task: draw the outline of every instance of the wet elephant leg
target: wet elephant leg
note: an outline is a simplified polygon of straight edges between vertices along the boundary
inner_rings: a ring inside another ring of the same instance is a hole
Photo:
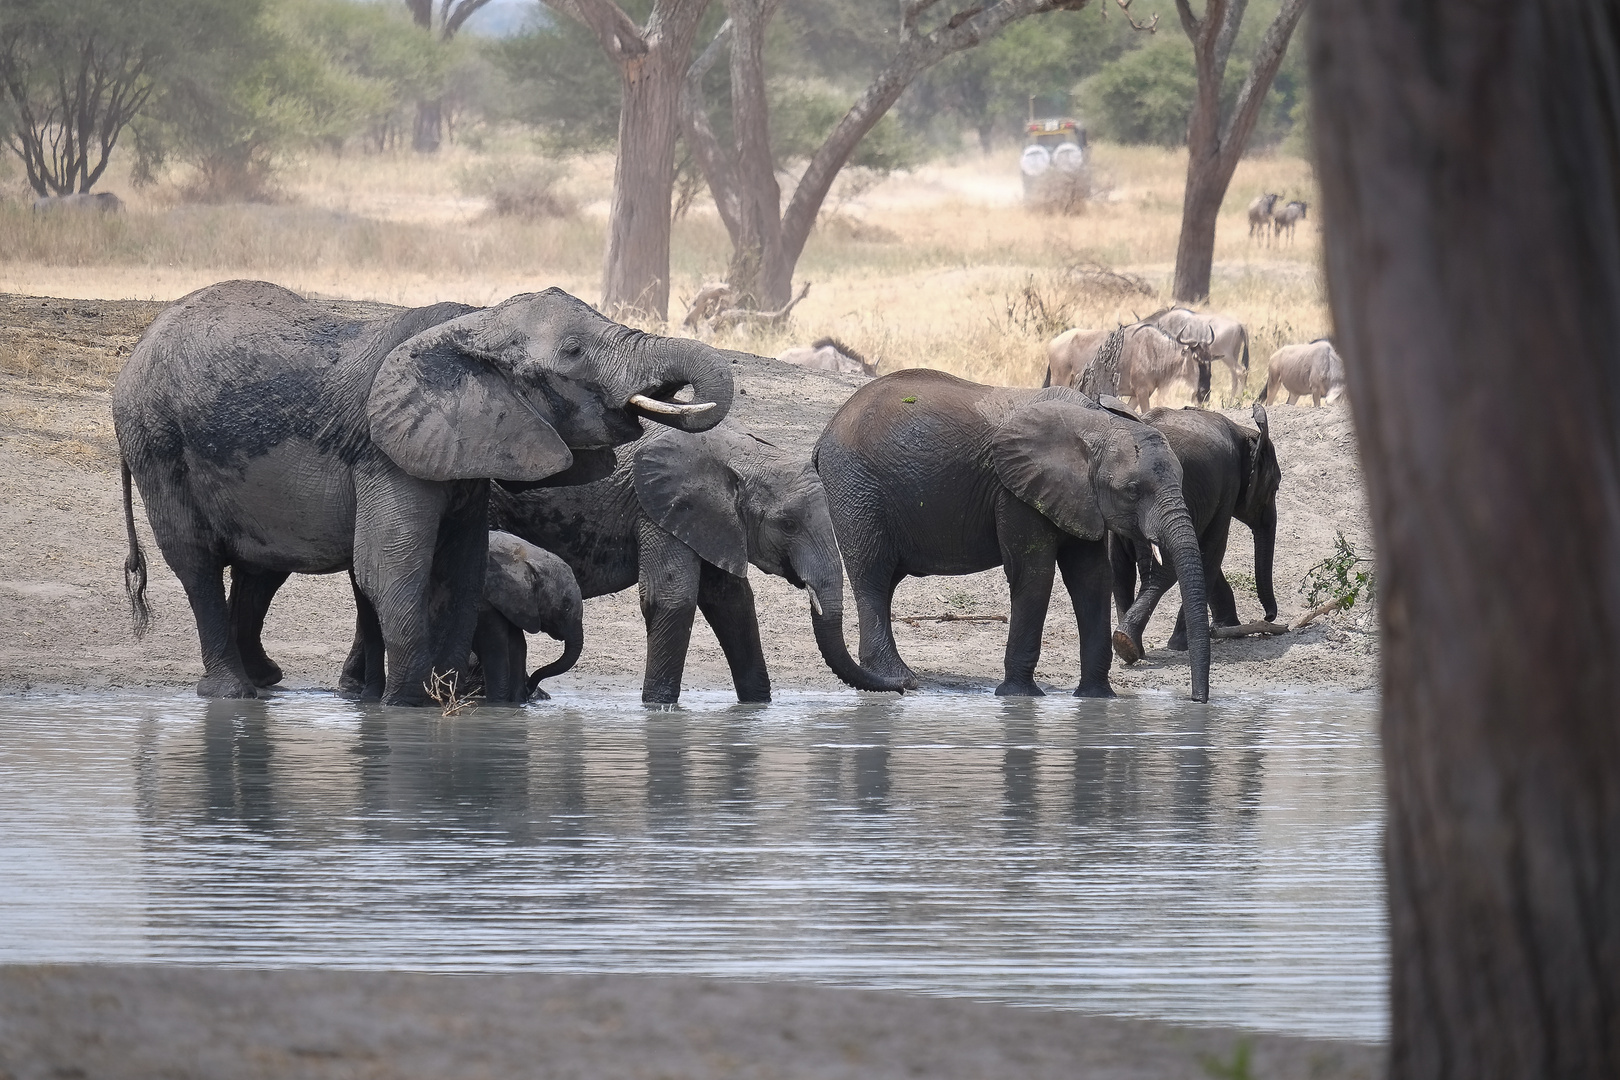
[[[1113,650],[1126,665],[1139,661],[1143,655],[1142,634],[1162,596],[1175,581],[1174,570],[1168,565],[1149,558],[1143,561],[1143,583],[1141,591],[1121,619],[1118,628],[1112,636]],[[1143,551],[1152,551],[1145,545],[1140,545]]]
[[[702,560],[692,549],[645,518],[640,525],[640,603],[647,629],[647,657],[642,698],[647,704],[673,704],[677,702],[701,585]]]
[[[1011,595],[1011,606],[1004,662],[1004,681],[996,688],[996,696],[1045,696],[1034,680],[1034,673],[1040,657],[1045,618],[1049,607],[1055,569],[1057,533],[1034,509],[1004,491],[998,500],[997,513],[998,540]],[[1104,596],[1106,601],[1108,585],[1104,580]]]
[[[726,657],[739,701],[746,702],[769,702],[771,698],[769,679],[760,636],[753,594],[749,582],[705,562],[700,570],[699,607],[714,633]]]
[[[1123,619],[1135,599],[1138,576],[1135,543],[1110,532],[1107,541],[1113,577],[1113,596],[1119,619]]]
[[[435,658],[430,621],[430,593],[441,518],[448,508],[449,494],[444,486],[395,473],[378,480],[368,477],[358,485],[354,566],[355,581],[375,611],[386,650],[385,683],[381,699],[389,704],[420,705],[429,703],[426,686]],[[367,681],[373,676],[368,663]]]
[[[511,666],[511,651],[510,630],[518,629],[494,608],[484,603],[481,607],[476,625],[472,649],[479,661],[484,679],[483,698],[491,704],[503,704],[521,700],[521,695],[514,695],[514,678],[519,688],[526,680],[521,666],[514,672]]]
[[[549,700],[550,694],[537,686],[531,695],[527,688],[527,662],[528,644],[523,629],[515,624],[509,624],[506,643],[507,665],[512,681],[508,700],[515,704],[521,704],[531,699],[540,700]]]
[[[1108,677],[1112,657],[1109,630],[1109,583],[1110,570],[1104,544],[1098,541],[1068,540],[1057,552],[1057,562],[1074,609],[1080,641],[1081,659],[1081,677],[1074,694],[1079,697],[1114,697]]]
[[[264,651],[261,640],[263,624],[273,597],[289,576],[286,572],[258,570],[233,564],[228,600],[233,636],[246,673],[256,687],[272,686],[282,681],[283,671]]]
[[[1218,517],[1209,527],[1200,539],[1200,553],[1210,610],[1215,626],[1236,626],[1240,624],[1236,609],[1235,595],[1222,570],[1230,530],[1230,518],[1222,519]],[[1167,647],[1174,651],[1187,651],[1186,615],[1184,610],[1179,612],[1175,628]]]
[[[454,494],[450,510],[440,523],[430,580],[432,584],[429,628],[435,670],[456,672],[462,683],[466,681],[475,630],[483,604],[488,545],[488,507],[487,482],[464,482]]]
[[[351,570],[350,579],[356,605],[356,631],[350,652],[340,672],[339,690],[363,701],[379,701],[385,687],[385,651],[383,634],[376,610],[359,586]]]
[[[197,689],[199,696],[207,698],[254,698],[258,695],[245,669],[235,643],[224,583],[224,566],[215,553],[192,541],[160,545],[165,559],[182,584],[193,612],[198,631],[204,670]]]

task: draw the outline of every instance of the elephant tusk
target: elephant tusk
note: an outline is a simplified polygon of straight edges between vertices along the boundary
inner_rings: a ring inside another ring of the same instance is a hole
[[[1149,542],[1154,559],[1162,565],[1165,561],[1160,548],[1156,542]]]
[[[821,616],[824,614],[822,606],[814,589],[806,585],[806,592],[808,593],[812,609],[816,616]]]
[[[708,411],[716,407],[716,403],[709,402],[685,404],[660,401],[642,394],[636,394],[629,398],[628,404],[633,405],[646,412],[675,416],[694,415]]]

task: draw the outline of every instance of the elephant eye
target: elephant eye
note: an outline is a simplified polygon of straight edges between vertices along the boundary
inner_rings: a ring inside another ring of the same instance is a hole
[[[573,356],[579,355],[583,350],[583,343],[577,336],[571,335],[564,338],[559,346],[559,353],[564,355]]]

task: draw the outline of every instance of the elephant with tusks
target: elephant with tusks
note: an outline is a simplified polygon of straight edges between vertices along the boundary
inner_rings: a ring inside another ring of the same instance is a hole
[[[113,391],[113,412],[123,468],[126,525],[130,547],[125,577],[139,631],[145,620],[146,563],[134,527],[131,486],[138,487],[160,550],[184,588],[198,627],[204,670],[197,692],[209,697],[252,697],[281,673],[255,644],[269,598],[289,574],[349,571],[365,618],[376,618],[387,659],[381,699],[398,704],[424,704],[430,673],[466,671],[485,578],[490,480],[531,484],[581,466],[642,435],[642,420],[703,431],[723,418],[732,403],[731,354],[691,340],[658,337],[620,325],[559,289],[518,296],[485,310],[447,302],[370,319],[344,318],[269,282],[234,281],[196,291],[165,310],[138,342]],[[221,577],[226,566],[253,595],[232,608]],[[689,386],[692,402],[675,400]]]

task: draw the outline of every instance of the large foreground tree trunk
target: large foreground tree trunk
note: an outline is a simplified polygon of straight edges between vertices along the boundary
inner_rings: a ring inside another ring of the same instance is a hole
[[[1262,39],[1230,117],[1221,119],[1220,99],[1227,63],[1246,5],[1245,0],[1207,0],[1202,18],[1194,16],[1188,0],[1176,0],[1179,18],[1194,47],[1197,88],[1188,134],[1189,156],[1183,215],[1172,291],[1175,299],[1196,304],[1208,298],[1218,212],[1307,0],[1284,0]]]
[[[1389,798],[1387,865],[1392,943],[1393,1076],[1482,1079],[1620,1077],[1620,363],[1615,352],[1614,314],[1620,307],[1620,15],[1614,5],[1547,0],[1320,0],[1310,40],[1329,285],[1365,462],[1379,552],[1384,692],[1383,743]]]

